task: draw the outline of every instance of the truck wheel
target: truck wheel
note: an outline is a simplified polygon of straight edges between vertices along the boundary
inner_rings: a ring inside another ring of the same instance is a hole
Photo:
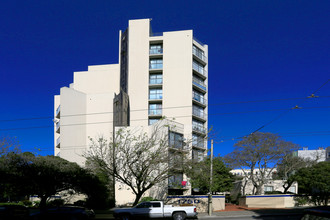
[[[182,212],[176,212],[178,213],[174,213],[173,216],[173,220],[184,220],[186,218],[186,214]]]

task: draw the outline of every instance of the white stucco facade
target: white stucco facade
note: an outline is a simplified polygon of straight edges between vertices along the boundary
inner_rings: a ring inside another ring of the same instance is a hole
[[[54,148],[55,154],[67,160],[76,162],[83,166],[85,161],[83,154],[89,147],[89,137],[110,136],[118,122],[114,122],[116,118],[113,101],[116,95],[123,93],[129,97],[129,105],[127,126],[134,127],[147,127],[165,117],[182,125],[182,133],[185,138],[192,141],[189,145],[190,157],[198,160],[207,154],[207,144],[205,138],[208,126],[207,122],[208,116],[207,100],[208,94],[208,46],[195,40],[192,30],[164,32],[156,36],[151,32],[150,19],[142,19],[138,20],[130,20],[127,30],[119,32],[119,64],[89,66],[87,71],[75,72],[72,85],[61,88],[60,93],[54,97]],[[124,186],[118,182],[116,194],[117,204],[127,203],[132,193]],[[182,193],[191,194],[190,188]],[[186,180],[184,174],[181,180]]]

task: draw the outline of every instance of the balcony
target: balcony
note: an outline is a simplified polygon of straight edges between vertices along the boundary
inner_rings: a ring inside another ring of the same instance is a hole
[[[195,48],[193,48],[193,52],[194,58],[201,62],[205,65],[207,61],[207,59],[205,55],[199,50]]]
[[[200,126],[194,126],[193,124],[192,129],[193,131],[198,133],[201,134],[205,135],[207,132],[207,131],[204,127]]]
[[[60,148],[60,137],[58,137],[56,141],[56,147],[59,148]]]
[[[60,118],[60,111],[61,107],[60,109],[61,105],[59,105],[56,110],[56,111],[55,115],[56,113],[56,118]]]
[[[153,79],[149,79],[149,86],[150,88],[154,88],[154,87],[156,88],[161,87],[163,83],[163,79],[161,78],[151,78]]]
[[[200,90],[204,92],[206,92],[207,91],[206,86],[202,81],[197,79],[193,78],[193,85],[195,86]]]
[[[193,66],[193,70],[196,74],[205,79],[207,75],[207,71],[203,68],[198,67],[194,65]]]
[[[163,49],[161,48],[159,49],[150,49],[149,52],[150,55],[162,55],[163,53]]]
[[[57,122],[56,125],[56,133],[60,133],[60,122]]]
[[[193,109],[193,116],[198,117],[196,118],[201,119],[205,121],[206,121],[207,117],[207,116],[204,112],[199,110],[200,109]]]
[[[193,92],[192,97],[195,103],[199,104],[204,107],[207,105],[207,100],[203,97]]]
[[[162,116],[162,109],[149,109],[149,116]]]
[[[192,144],[193,147],[199,149],[205,150],[205,146],[204,141],[200,142],[196,141],[193,141]]]

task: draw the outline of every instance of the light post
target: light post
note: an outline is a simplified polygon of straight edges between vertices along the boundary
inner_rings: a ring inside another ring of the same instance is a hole
[[[213,210],[212,203],[212,189],[213,173],[213,138],[211,141],[211,147],[210,164],[210,185],[209,189],[208,206],[208,213],[210,217],[212,214],[212,208]]]

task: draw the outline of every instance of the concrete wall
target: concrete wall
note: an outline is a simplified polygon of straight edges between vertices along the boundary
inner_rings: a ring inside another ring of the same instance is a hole
[[[208,196],[206,195],[198,195],[194,196],[168,196],[167,199],[166,203],[168,204],[172,204],[178,206],[183,205],[191,205],[196,206],[197,210],[197,212],[207,212],[208,210]],[[219,195],[213,195],[212,198],[212,203],[213,211],[224,210],[225,208],[225,196]]]
[[[295,205],[294,199],[294,195],[252,195],[254,196],[249,196],[241,197],[239,200],[239,205],[241,206],[245,206],[251,208],[285,208],[294,207]]]

